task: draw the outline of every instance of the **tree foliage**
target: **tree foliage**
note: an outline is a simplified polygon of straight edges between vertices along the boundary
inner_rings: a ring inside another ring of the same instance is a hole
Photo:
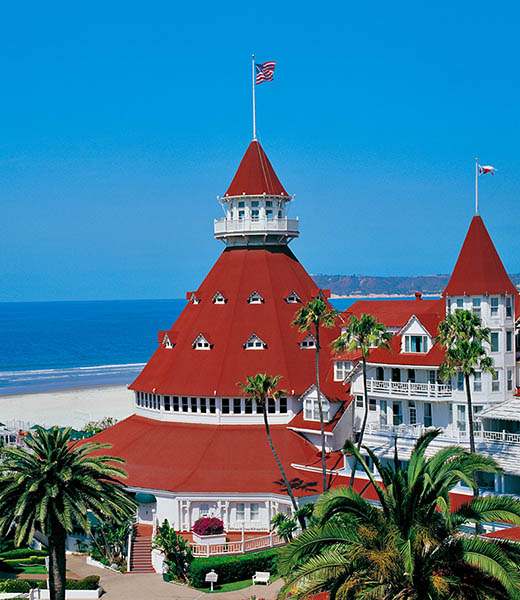
[[[194,558],[190,548],[189,542],[176,532],[170,525],[168,520],[164,520],[162,524],[158,527],[157,532],[153,540],[153,548],[162,551],[165,557],[165,561],[167,566],[167,573],[175,580],[184,582],[188,582],[189,567]]]

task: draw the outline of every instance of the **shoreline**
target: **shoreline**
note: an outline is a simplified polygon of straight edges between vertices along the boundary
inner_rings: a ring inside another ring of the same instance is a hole
[[[56,426],[70,426],[76,429],[81,429],[87,422],[100,420],[106,417],[113,417],[119,421],[133,414],[134,410],[133,392],[127,389],[127,384],[113,384],[61,389],[54,391],[43,391],[0,396],[0,421],[15,429],[27,429],[36,424],[46,427]]]
[[[340,295],[333,293],[331,293],[330,299],[374,299],[378,298],[385,299],[391,298],[394,299],[406,299],[412,298],[413,300],[414,295],[413,293],[409,294],[378,294],[380,293],[362,294]],[[421,297],[429,299],[436,299],[441,297],[441,294],[427,293],[422,293]]]

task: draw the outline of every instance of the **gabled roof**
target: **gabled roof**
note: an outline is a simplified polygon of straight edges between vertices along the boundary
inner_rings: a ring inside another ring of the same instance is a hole
[[[176,345],[169,350],[160,344],[130,389],[159,394],[232,397],[241,394],[237,382],[246,381],[247,376],[262,372],[282,376],[280,386],[290,394],[301,395],[314,381],[315,351],[303,352],[298,345],[302,334],[291,323],[300,304],[288,304],[285,300],[288,289],[294,289],[305,303],[318,294],[318,287],[286,245],[252,248],[226,248],[196,292],[201,304],[188,303],[168,333],[172,333]],[[332,401],[349,399],[341,382],[335,382],[330,344],[339,334],[339,328],[324,328],[321,332],[321,346],[320,375],[322,392]],[[268,345],[262,352],[247,351],[243,345],[253,332]],[[192,347],[193,342],[200,332],[214,345],[211,352],[199,352]],[[252,289],[261,289],[265,302],[251,305],[247,301]],[[225,290],[227,300],[226,304],[216,305],[211,301],[216,289]]]
[[[517,294],[518,290],[511,281],[505,269],[480,216],[474,216],[472,220],[453,272],[443,294],[448,296],[510,293]]]
[[[349,316],[354,315],[359,318],[362,313],[371,314],[388,327],[402,327],[407,323],[411,316],[415,314],[423,324],[428,328],[424,318],[427,314],[435,318],[443,319],[445,315],[445,300],[441,298],[439,299],[411,300],[368,300],[358,301],[351,305],[343,314],[345,321],[348,322]]]
[[[289,197],[279,180],[270,162],[258,141],[253,140],[250,144],[226,193],[225,196],[260,195],[265,194]]]
[[[445,359],[445,350],[438,344],[434,344],[428,353],[405,353],[401,352],[401,343],[402,337],[398,335],[394,335],[390,342],[390,350],[382,347],[370,350],[369,356],[367,360],[368,364],[377,364],[411,366],[438,366]]]

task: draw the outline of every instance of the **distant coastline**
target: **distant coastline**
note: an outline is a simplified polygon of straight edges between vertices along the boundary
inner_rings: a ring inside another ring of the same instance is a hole
[[[353,299],[357,300],[370,299],[410,299],[410,294],[390,294],[392,293],[384,294],[375,293],[371,294],[370,293],[364,294],[337,294],[331,292],[330,299]],[[430,294],[421,294],[422,299],[433,299],[438,298],[442,295],[439,293],[434,293]]]

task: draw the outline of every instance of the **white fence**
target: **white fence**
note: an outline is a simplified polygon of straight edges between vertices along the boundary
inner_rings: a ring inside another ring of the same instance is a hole
[[[279,219],[275,218],[271,219],[246,219],[238,220],[223,218],[214,222],[214,231],[215,235],[223,235],[231,233],[252,232],[288,232],[298,236],[299,230],[299,223],[298,219],[291,219],[285,218]]]
[[[423,383],[401,382],[387,381],[372,379],[367,379],[367,392],[382,395],[389,395],[410,397],[431,398],[446,398],[452,396],[452,386],[448,384],[430,383]]]
[[[270,534],[249,540],[245,539],[233,542],[227,542],[222,544],[200,545],[192,543],[189,547],[195,556],[206,556],[223,555],[242,554],[256,551],[281,545],[285,543],[276,533],[272,532]]]

